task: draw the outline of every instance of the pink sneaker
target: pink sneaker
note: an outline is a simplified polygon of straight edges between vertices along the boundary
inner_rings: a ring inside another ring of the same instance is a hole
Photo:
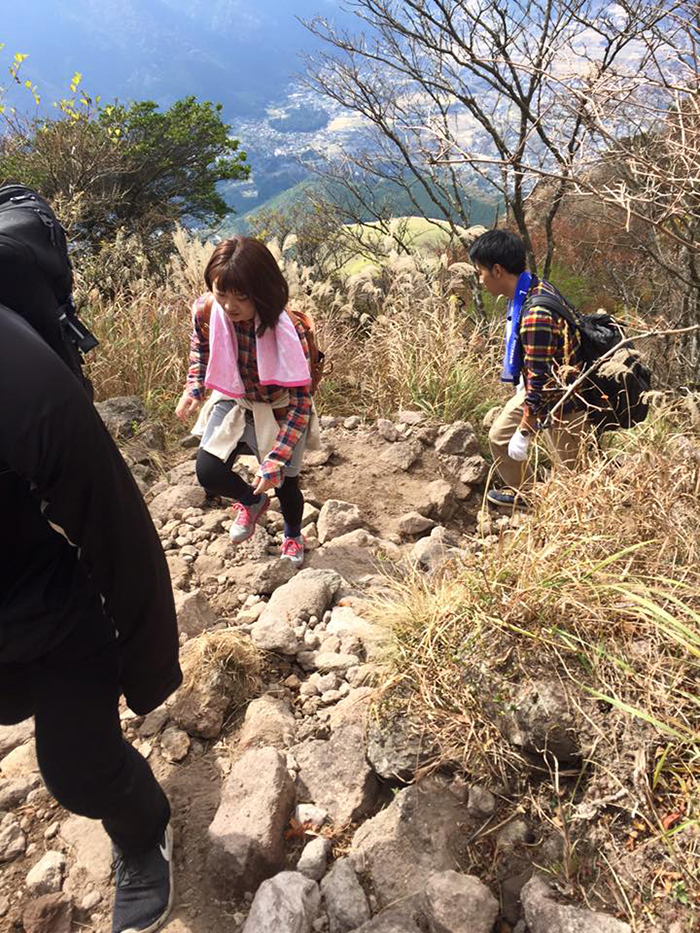
[[[262,494],[259,503],[248,506],[241,503],[235,503],[233,507],[234,515],[234,520],[229,533],[231,541],[235,544],[239,544],[251,538],[254,533],[256,524],[269,507],[270,501],[266,495]]]
[[[281,559],[288,559],[294,566],[300,566],[304,560],[304,539],[302,535],[298,537],[284,537],[281,552]]]

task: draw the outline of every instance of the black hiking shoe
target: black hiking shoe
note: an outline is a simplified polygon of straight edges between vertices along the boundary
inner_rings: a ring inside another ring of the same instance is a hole
[[[112,933],[152,933],[160,928],[167,918],[172,906],[174,892],[172,873],[172,830],[168,825],[159,845],[145,853],[139,855],[125,856],[115,847],[116,894],[114,907]]]
[[[527,501],[519,491],[510,487],[505,487],[501,489],[492,488],[487,492],[486,499],[489,504],[499,507],[514,509],[526,509],[530,507]]]

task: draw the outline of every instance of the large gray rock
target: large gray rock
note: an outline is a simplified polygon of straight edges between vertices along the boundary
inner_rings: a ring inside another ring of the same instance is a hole
[[[3,778],[10,779],[27,777],[33,773],[38,773],[39,769],[34,742],[28,742],[27,744],[19,746],[15,748],[0,760],[0,773]]]
[[[349,694],[335,705],[331,711],[329,718],[329,723],[333,732],[347,725],[355,725],[365,730],[369,718],[371,706],[377,692],[369,686],[361,686],[351,690]]]
[[[355,655],[336,652],[319,652],[315,655],[314,664],[317,670],[323,673],[332,672],[344,672],[353,667],[359,665],[360,661],[359,657]]]
[[[489,465],[479,453],[468,457],[452,456],[443,456],[442,461],[451,474],[453,476],[461,482],[471,486],[480,484],[485,481],[489,471]]]
[[[318,836],[305,845],[297,865],[297,871],[312,880],[319,881],[325,874],[328,860],[332,847],[331,840],[323,836]]]
[[[475,876],[461,874],[455,871],[449,870],[431,875],[422,898],[423,909],[429,925],[430,933],[491,933],[498,912],[498,902],[485,885]]]
[[[264,747],[285,748],[293,743],[296,729],[296,720],[288,704],[283,700],[267,695],[253,700],[247,708],[238,743],[241,749],[247,749],[255,747]]]
[[[397,714],[387,718],[372,717],[368,725],[367,748],[367,757],[375,772],[384,779],[410,781],[419,769],[434,753],[434,748],[425,731],[405,716]]]
[[[17,747],[26,743],[34,734],[34,720],[33,717],[15,725],[5,726],[0,725],[0,759]]]
[[[185,731],[169,725],[162,735],[160,748],[161,754],[165,760],[172,763],[181,762],[187,757],[191,744],[189,736]]]
[[[461,848],[470,831],[471,824],[465,806],[459,802],[444,783],[434,778],[428,778],[399,792],[390,805],[362,825],[355,833],[350,853],[360,874],[366,876],[372,885],[380,906],[385,907],[401,899],[423,891],[427,878],[432,872],[455,869],[460,863]]]
[[[339,500],[328,499],[321,509],[317,524],[319,540],[322,544],[329,540],[361,527],[363,523],[361,514],[358,507],[354,504]]]
[[[526,920],[530,933],[631,933],[631,928],[628,924],[600,912],[559,903],[555,898],[554,893],[540,877],[536,875],[522,888],[521,898]]]
[[[370,919],[370,910],[367,898],[358,880],[352,860],[348,858],[342,858],[336,862],[321,883],[321,887],[329,920],[330,933],[349,933]]]
[[[223,896],[232,897],[257,888],[260,883],[281,869],[284,863],[284,831],[293,810],[295,799],[295,788],[287,770],[286,759],[274,748],[264,748],[247,752],[234,765],[223,786],[220,806],[209,829],[210,850],[209,865],[215,885]]]
[[[242,933],[311,933],[314,922],[319,914],[321,903],[320,892],[317,883],[297,872],[282,872],[260,884]]]
[[[112,860],[112,847],[111,842],[100,822],[80,816],[70,816],[62,825],[60,831],[60,837],[72,851],[73,856],[78,866],[86,872],[93,881],[100,883],[106,882],[110,879]]]
[[[382,452],[379,459],[388,466],[390,470],[407,472],[420,457],[423,451],[423,445],[417,439],[409,439],[409,440],[397,442]]]
[[[61,891],[66,863],[66,858],[63,853],[56,851],[48,851],[43,856],[32,868],[29,872],[26,879],[26,885],[29,892],[34,895],[44,895]]]
[[[387,441],[392,443],[398,441],[401,435],[399,433],[394,423],[387,419],[379,418],[376,423],[377,430],[381,437]]]
[[[422,933],[423,928],[418,924],[421,919],[420,911],[411,903],[393,907],[377,915],[373,919],[359,927],[354,933]]]
[[[12,861],[24,853],[26,846],[26,838],[17,818],[13,813],[6,813],[0,821],[0,863]]]
[[[137,396],[120,396],[110,398],[104,401],[95,403],[95,408],[113,437],[117,439],[132,437],[137,431],[140,424],[146,420],[147,414],[141,399]]]
[[[520,687],[508,705],[509,712],[501,718],[501,729],[510,743],[529,754],[539,756],[555,756],[560,763],[574,762],[581,754],[578,736],[575,710],[563,686],[557,681],[536,681]]]
[[[421,514],[442,521],[446,521],[453,517],[457,509],[457,500],[450,484],[445,480],[437,479],[426,486],[414,503],[415,509]]]
[[[0,779],[0,811],[10,810],[21,804],[26,798],[32,789],[42,782],[39,773],[33,773],[24,777],[17,777],[6,779]]]
[[[217,621],[216,615],[201,590],[197,589],[189,592],[174,590],[174,598],[179,630],[191,638],[201,634],[215,625]]]
[[[290,581],[297,572],[297,567],[289,560],[282,560],[275,558],[263,562],[255,569],[248,583],[248,588],[251,593],[262,595],[270,595],[277,589]]]
[[[447,529],[442,526],[436,526],[431,532],[429,536],[419,539],[412,548],[411,559],[425,571],[432,572],[438,569],[450,556],[450,548]]]
[[[180,555],[173,552],[167,552],[166,559],[174,591],[180,590],[184,591],[189,581],[191,574],[191,564],[187,563]]]
[[[165,522],[171,517],[171,513],[176,509],[182,510],[189,507],[202,508],[206,501],[205,493],[202,487],[188,484],[179,484],[170,487],[156,496],[149,505],[149,510],[153,519]]]
[[[317,569],[330,569],[337,572],[349,583],[355,583],[370,575],[380,573],[382,563],[376,553],[380,550],[385,553],[385,543],[364,529],[358,529],[333,539],[320,548],[312,552],[308,562],[309,567]]]
[[[423,515],[416,511],[410,511],[399,518],[397,524],[399,534],[410,536],[421,534],[435,526],[435,521],[432,519]]]
[[[361,818],[371,812],[376,803],[379,789],[376,778],[365,756],[365,735],[363,726],[349,723],[335,730],[329,740],[310,739],[293,748],[293,755],[300,768],[298,779],[300,797],[325,808],[338,826]]]
[[[348,638],[355,638],[359,640],[365,652],[367,659],[374,657],[381,653],[382,647],[387,640],[387,631],[371,623],[358,614],[351,606],[335,606],[332,611],[331,617],[326,630],[328,635],[336,635],[342,640]]]
[[[478,453],[479,449],[478,439],[471,424],[463,421],[457,421],[447,427],[435,443],[435,449],[438,454],[449,455],[468,456]]]
[[[266,650],[279,651],[285,654],[295,654],[299,645],[293,630],[300,620],[314,615],[320,618],[329,607],[335,594],[340,587],[341,579],[337,573],[327,570],[304,569],[288,582],[276,590],[252,629],[251,638],[257,646]]]

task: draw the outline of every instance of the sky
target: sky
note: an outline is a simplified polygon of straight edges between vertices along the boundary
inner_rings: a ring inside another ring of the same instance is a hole
[[[284,97],[284,92],[303,68],[301,53],[318,48],[317,39],[297,20],[322,15],[343,27],[356,26],[355,16],[341,10],[336,0],[69,0],[21,0],[8,5],[0,25],[0,43],[6,44],[0,55],[0,86],[7,86],[7,69],[16,51],[29,56],[22,66],[22,76],[36,85],[44,103],[66,96],[74,72],[83,74],[83,86],[90,96],[101,95],[103,99],[137,100],[152,99],[165,106],[186,95],[223,102],[227,118],[257,116],[271,103]],[[15,102],[29,99],[15,95]]]

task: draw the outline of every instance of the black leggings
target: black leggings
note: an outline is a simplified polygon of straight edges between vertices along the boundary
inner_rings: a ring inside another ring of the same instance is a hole
[[[91,593],[80,610],[80,617],[66,639],[42,657],[32,662],[0,665],[0,724],[13,724],[34,715],[37,759],[46,786],[60,804],[73,813],[101,820],[109,836],[124,853],[137,853],[156,846],[170,817],[169,805],[147,762],[122,736],[118,704],[120,693],[120,657],[113,630],[103,614],[99,598]]]
[[[233,499],[247,506],[257,503],[260,497],[254,493],[252,487],[233,471],[234,462],[240,455],[250,453],[247,445],[239,444],[225,462],[200,448],[197,455],[196,466],[197,478],[209,496],[221,496]],[[299,477],[286,477],[281,485],[275,491],[280,503],[285,525],[284,532],[287,537],[298,537],[301,533],[304,499],[299,486]]]

